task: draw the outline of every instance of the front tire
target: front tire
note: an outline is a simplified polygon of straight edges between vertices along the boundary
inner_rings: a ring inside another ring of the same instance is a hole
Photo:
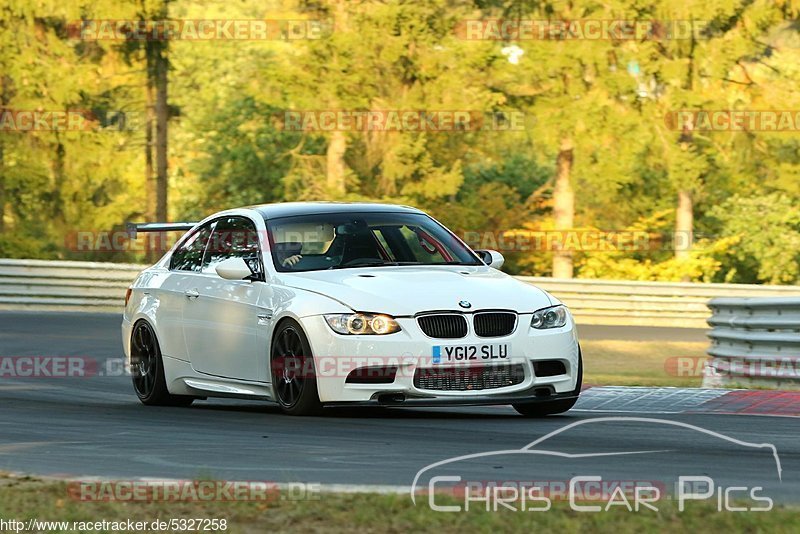
[[[308,340],[299,324],[295,320],[287,319],[280,324],[274,333],[271,346],[271,360],[273,387],[275,394],[275,399],[285,413],[298,416],[318,415],[322,410],[322,406],[317,389],[316,376],[313,356]]]
[[[143,404],[153,406],[189,406],[194,401],[194,397],[173,395],[169,393],[166,383],[163,365],[163,360],[159,345],[154,330],[147,321],[139,321],[134,326],[131,339],[131,366],[134,389],[139,399]]]
[[[582,387],[582,380],[583,370],[582,355],[579,347],[578,372],[576,387],[573,393],[574,397],[572,398],[532,403],[516,404],[512,404],[513,408],[523,416],[537,418],[563,413],[573,408],[577,401]]]

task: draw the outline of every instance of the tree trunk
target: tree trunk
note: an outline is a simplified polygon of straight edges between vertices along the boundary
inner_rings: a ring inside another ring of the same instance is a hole
[[[148,72],[145,95],[146,108],[145,129],[145,189],[146,195],[145,218],[146,222],[152,222],[156,221],[156,188],[155,179],[153,171],[153,151],[154,147],[153,134],[155,118],[154,101],[154,89],[151,73],[153,69],[152,63],[152,58],[148,50],[147,59],[147,72]]]
[[[682,190],[678,192],[678,203],[676,211],[675,236],[673,241],[676,259],[684,259],[689,257],[690,252],[693,242],[693,202],[691,192],[686,190]]]
[[[4,149],[2,139],[0,139],[0,233],[4,233],[5,229],[4,219],[5,213],[5,178],[4,155]]]
[[[556,177],[553,196],[555,227],[556,231],[566,232],[572,230],[574,225],[574,193],[571,183],[571,172],[573,161],[573,144],[571,139],[566,138],[562,140],[556,163]],[[573,278],[573,252],[569,250],[554,250],[552,277],[558,278]]]
[[[675,235],[673,241],[675,259],[685,259],[689,257],[693,241],[693,208],[692,191],[681,188],[678,192],[678,201],[676,212]],[[689,62],[685,87],[689,91],[693,90],[694,74],[694,59],[695,47],[694,32],[693,30],[690,43]],[[694,142],[691,130],[682,132],[680,143],[682,149],[687,150],[688,144]],[[690,277],[687,275],[683,277],[683,281],[690,281]],[[692,20],[692,31],[694,25]]]
[[[145,222],[152,222],[157,221],[156,214],[156,183],[153,168],[153,151],[154,147],[153,134],[155,118],[154,103],[154,89],[151,77],[148,73],[146,88],[146,108],[145,131],[145,190],[146,194],[145,203]],[[142,234],[145,241],[145,253],[146,261],[153,264],[158,258],[158,252],[153,246],[153,241],[148,234]],[[148,52],[147,59],[147,71],[149,74],[152,70],[152,61]]]
[[[5,215],[6,196],[5,183],[4,148],[2,135],[0,137],[0,233],[5,232],[5,223],[4,219]],[[6,108],[9,98],[8,96],[9,92],[10,78],[5,75],[0,75],[0,113]]]
[[[147,63],[147,86],[149,105],[147,138],[149,146],[146,153],[146,172],[148,180],[148,201],[152,203],[148,206],[148,210],[156,221],[168,223],[168,122],[169,118],[168,95],[168,74],[169,64],[168,57],[169,43],[165,40],[152,40],[145,43]],[[153,239],[146,246],[148,260],[155,261],[156,257],[165,251],[166,234],[152,234]],[[167,0],[162,0],[158,8],[154,10],[153,16],[157,20],[168,20]],[[155,175],[153,179],[153,158],[155,163]],[[153,135],[153,122],[155,126],[155,135]],[[153,148],[153,136],[155,141]]]
[[[327,166],[326,170],[327,186],[330,191],[341,196],[346,195],[346,167],[344,157],[347,147],[347,142],[345,133],[339,130],[334,130],[331,134],[328,144],[327,151]]]
[[[155,104],[156,126],[155,145],[156,177],[156,220],[168,222],[168,189],[167,172],[168,168],[167,157],[168,142],[167,138],[168,130],[168,74],[167,45],[166,41],[157,42],[157,52],[154,59],[155,90],[156,96]]]
[[[56,227],[63,227],[66,223],[66,217],[64,211],[65,202],[63,198],[63,187],[65,179],[65,173],[64,169],[65,161],[65,147],[56,134],[57,142],[55,149],[55,156],[51,164],[53,180],[53,202],[51,215],[51,219]]]

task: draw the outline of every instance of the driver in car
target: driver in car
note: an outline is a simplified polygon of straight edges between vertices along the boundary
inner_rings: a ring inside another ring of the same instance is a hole
[[[302,258],[302,254],[294,254],[282,260],[281,264],[285,267],[292,267],[298,263]]]
[[[305,249],[317,249],[321,252],[327,251],[336,236],[333,225],[325,224],[323,225],[296,225],[280,228],[274,237],[280,263],[284,268],[294,268],[303,258],[301,252]],[[308,252],[313,253],[313,250]]]

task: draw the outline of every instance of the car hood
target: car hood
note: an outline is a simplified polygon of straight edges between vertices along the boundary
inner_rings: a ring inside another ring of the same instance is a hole
[[[459,301],[468,301],[471,305],[469,311],[488,309],[510,309],[521,313],[530,312],[549,306],[552,302],[546,293],[535,286],[522,282],[495,269],[487,267],[459,266],[401,266],[395,267],[360,268],[292,273],[281,273],[280,281],[283,285],[324,295],[334,299],[356,311],[384,313],[396,316],[410,316],[421,312],[437,310],[467,310],[459,306]]]

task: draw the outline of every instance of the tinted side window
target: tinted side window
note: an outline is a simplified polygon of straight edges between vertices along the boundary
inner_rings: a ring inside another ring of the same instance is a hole
[[[178,249],[173,254],[170,261],[170,270],[195,271],[200,271],[203,257],[205,249],[211,235],[212,223],[207,223],[182,243]]]
[[[219,220],[211,236],[203,262],[203,269],[213,269],[216,264],[227,259],[239,257],[245,260],[256,273],[262,273],[258,236],[254,223],[248,219],[241,217],[230,217]]]

